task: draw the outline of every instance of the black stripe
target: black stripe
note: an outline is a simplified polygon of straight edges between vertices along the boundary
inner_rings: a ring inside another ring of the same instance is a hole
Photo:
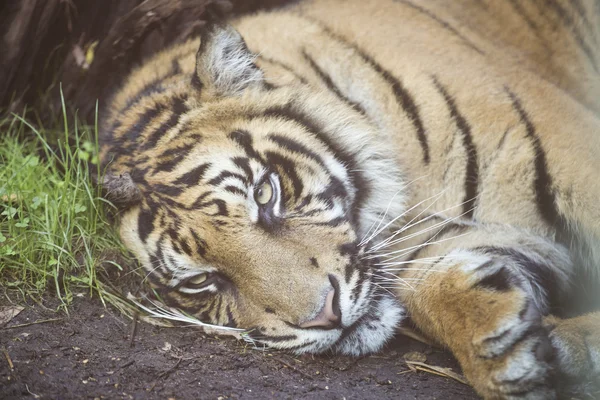
[[[209,204],[204,200],[214,192],[210,191],[207,191],[198,196],[194,202],[189,208],[190,209],[196,209],[202,207],[207,204]]]
[[[161,235],[157,243],[156,248],[156,254],[150,256],[151,265],[154,267],[152,271],[160,271],[162,274],[161,278],[166,285],[169,281],[173,279],[173,276],[171,272],[167,267],[164,257],[164,255],[162,247],[164,242],[164,235]]]
[[[279,166],[284,174],[289,178],[292,184],[295,199],[298,199],[302,193],[304,186],[296,171],[295,164],[292,160],[280,154],[271,151],[267,151],[265,155],[270,165]],[[284,190],[284,203],[287,199],[287,194]]]
[[[244,130],[238,130],[231,132],[228,136],[229,138],[241,146],[244,150],[247,156],[247,157],[257,159],[262,161],[262,157],[254,150],[252,137],[250,133]]]
[[[339,250],[341,256],[350,256],[350,261],[346,265],[344,269],[344,278],[346,283],[350,283],[350,279],[352,279],[352,275],[356,269],[354,264],[355,262],[357,247],[355,242],[351,242],[342,244],[338,248],[338,252]]]
[[[150,208],[141,207],[138,217],[138,234],[142,242],[146,241],[149,235],[154,229],[155,211]]]
[[[171,244],[174,245],[176,245],[180,240],[176,230],[175,227],[171,226],[164,232],[171,240]],[[170,259],[172,264],[175,264],[174,260],[172,259]]]
[[[493,273],[486,276],[475,284],[474,287],[490,290],[501,292],[505,292],[510,290],[515,287],[519,282],[505,266],[499,268]],[[481,265],[476,269],[483,269],[494,264],[494,261],[489,261]]]
[[[181,210],[185,210],[190,209],[183,204],[177,201],[170,197],[162,195],[160,192],[155,192],[151,195],[158,197],[163,204],[168,207],[164,207],[164,212],[168,213],[169,217],[177,219],[178,215],[172,210],[178,209]]]
[[[345,265],[345,276],[344,274],[345,281],[348,285],[350,283],[353,273],[357,270],[352,262],[350,262]]]
[[[119,112],[120,115],[128,111],[132,106],[141,102],[141,100],[150,96],[153,94],[164,93],[165,89],[162,85],[162,81],[154,82],[146,86],[133,97],[128,100],[126,104]]]
[[[331,181],[324,191],[318,194],[317,197],[321,200],[327,201],[331,201],[331,199],[335,197],[344,199],[348,194],[344,185],[340,180],[335,177],[331,177]]]
[[[320,156],[297,141],[279,134],[269,134],[267,138],[281,147],[291,152],[297,153],[305,156],[315,161],[324,168],[325,166],[323,160]]]
[[[217,206],[217,212],[210,215],[214,216],[225,216],[225,217],[229,215],[226,202],[223,200],[219,199],[215,199],[210,202],[211,203]]]
[[[321,128],[320,124],[311,117],[299,110],[294,108],[292,104],[287,104],[282,106],[276,106],[268,108],[261,114],[255,117],[272,117],[294,122],[302,126],[318,140],[339,162],[345,166],[351,178],[353,178],[352,170],[357,166],[353,156],[333,143],[333,142]],[[363,179],[358,174],[354,179]]]
[[[220,199],[216,199],[205,201],[203,200],[209,196],[213,192],[206,192],[197,198],[193,204],[186,209],[191,210],[196,210],[206,208],[215,205],[217,208],[217,212],[209,215],[214,216],[227,216],[229,215],[227,207],[226,202]]]
[[[141,150],[149,149],[155,147],[157,143],[164,134],[170,129],[176,126],[178,122],[181,115],[188,111],[185,101],[187,100],[187,96],[183,95],[185,96],[175,98],[170,108],[172,114],[168,120],[164,122],[153,132],[149,135],[147,135],[147,138]]]
[[[203,85],[199,78],[196,71],[194,71],[193,75],[192,73],[191,84],[192,86],[196,91],[201,92],[203,88]]]
[[[226,307],[227,323],[223,326],[235,328],[238,325],[232,312],[231,309],[230,305],[228,304]]]
[[[172,159],[168,159],[163,161],[159,161],[151,174],[155,175],[161,172],[170,172],[174,170],[177,166],[181,162],[185,159],[191,150],[190,151],[183,153],[178,154],[174,157]]]
[[[474,50],[479,54],[483,55],[486,53],[480,49],[473,43],[459,32],[447,22],[443,20],[434,14],[430,11],[423,8],[409,1],[405,0],[394,0],[410,7],[427,16],[435,21],[443,27],[454,35],[458,37],[470,48]]]
[[[159,159],[166,158],[184,153],[187,155],[196,145],[196,143],[190,143],[168,149],[162,153],[158,156]],[[148,156],[146,160],[149,160]]]
[[[354,298],[358,298],[362,289],[363,289],[364,284],[368,279],[370,275],[367,274],[368,269],[358,268],[357,267],[358,274],[358,278],[356,284],[352,289],[351,294]]]
[[[161,172],[170,172],[174,170],[192,151],[196,147],[196,143],[189,143],[187,144],[170,149],[167,150],[157,157],[160,161],[159,160],[152,174],[155,175]],[[174,156],[173,158],[169,158],[170,156]]]
[[[124,145],[126,141],[130,145],[137,141],[138,139],[145,130],[148,124],[150,124],[160,113],[166,109],[166,104],[155,104],[154,107],[148,108],[141,114],[137,120],[133,125],[129,126],[126,132],[116,139],[119,145]]]
[[[430,160],[429,147],[422,120],[420,116],[419,109],[411,95],[402,84],[391,72],[384,68],[355,44],[349,42],[332,31],[326,26],[317,21],[311,20],[320,26],[323,31],[332,38],[351,48],[372,68],[388,83],[393,92],[397,102],[405,112],[412,123],[416,131],[418,139],[423,151],[423,159],[425,164],[429,164]]]
[[[560,218],[556,203],[555,195],[553,191],[553,181],[548,171],[548,165],[546,159],[546,155],[539,138],[536,133],[535,128],[528,115],[524,109],[520,101],[506,86],[505,90],[511,99],[513,107],[519,116],[521,122],[525,125],[527,136],[532,142],[534,148],[536,177],[534,181],[537,205],[544,220],[553,228],[558,223]]]
[[[215,307],[217,302],[217,299],[213,297],[205,309],[200,313],[199,317],[200,321],[207,322],[211,323],[210,322],[214,323],[214,322],[210,315]]]
[[[436,87],[440,93],[444,98],[450,112],[450,116],[455,122],[462,135],[463,143],[467,159],[465,182],[465,194],[463,208],[463,212],[467,218],[472,218],[474,213],[478,192],[479,171],[477,150],[473,142],[470,126],[465,118],[458,110],[454,98],[450,96],[446,89],[434,75],[433,80]]]
[[[202,239],[198,236],[198,235],[194,230],[190,230],[192,236],[194,240],[194,242],[196,246],[196,252],[200,254],[200,256],[204,256],[206,252],[207,243]]]
[[[179,241],[181,248],[185,254],[191,257],[193,256],[193,253],[191,248],[187,241],[187,240],[184,239]]]
[[[213,186],[217,186],[221,183],[227,178],[233,177],[239,180],[243,183],[245,184],[246,180],[246,177],[238,173],[233,172],[224,170],[220,174],[208,181],[208,184]]]
[[[234,157],[232,160],[234,164],[243,170],[246,175],[246,178],[245,183],[248,184],[254,181],[254,176],[251,168],[250,167],[249,159],[245,157]]]
[[[237,187],[232,185],[229,185],[222,188],[226,191],[233,194],[239,195],[245,197],[247,192]]]
[[[204,163],[196,167],[190,171],[184,174],[175,180],[173,184],[183,184],[187,186],[195,186],[200,182],[208,168],[212,165],[208,163]]]
[[[312,57],[308,55],[305,49],[302,52],[304,58],[330,91],[331,91],[341,100],[350,106],[356,111],[365,116],[367,116],[366,110],[358,103],[351,100],[342,94],[338,87],[334,84],[331,78],[324,70],[320,68]]]
[[[176,197],[180,195],[184,190],[184,188],[163,184],[154,184],[153,183],[152,188],[155,192],[159,192],[162,194],[169,196]]]
[[[219,324],[221,322],[220,319],[221,311],[223,300],[223,296],[219,296],[217,305],[215,308],[214,312],[214,316],[213,321],[215,321],[216,324]]]
[[[515,248],[494,246],[483,246],[472,249],[476,251],[489,255],[507,257],[514,261],[533,278],[536,283],[545,291],[545,295],[551,300],[559,300],[559,296],[560,292],[559,287],[565,282],[561,282],[550,266],[541,263],[533,259],[521,251]]]

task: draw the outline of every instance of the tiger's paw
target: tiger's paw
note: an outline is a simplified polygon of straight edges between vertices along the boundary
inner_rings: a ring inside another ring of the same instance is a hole
[[[472,342],[472,349],[469,362],[463,364],[465,373],[477,391],[486,399],[556,399],[556,392],[553,378],[554,368],[553,364],[554,352],[549,338],[547,329],[542,325],[542,317],[533,302],[524,297],[521,311],[500,320],[495,330],[484,332],[475,332]]]
[[[549,316],[544,318],[544,325],[549,331],[549,338],[556,355],[556,368],[559,378],[560,389],[564,396],[570,398],[574,396],[584,398],[598,398],[600,394],[600,311],[575,318],[565,319]]]

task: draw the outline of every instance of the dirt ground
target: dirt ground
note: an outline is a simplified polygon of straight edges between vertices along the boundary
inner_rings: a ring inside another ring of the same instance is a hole
[[[27,308],[0,330],[0,399],[270,399],[451,399],[477,399],[471,388],[454,380],[423,372],[412,372],[402,358],[407,353],[416,351],[426,355],[428,364],[460,370],[450,354],[402,336],[397,337],[381,354],[355,359],[341,356],[296,356],[275,350],[258,350],[232,338],[206,336],[195,328],[160,328],[144,323],[137,323],[137,331],[131,343],[131,322],[109,307],[105,309],[98,300],[77,298],[68,315],[56,313],[39,306]],[[34,323],[58,318],[51,322]]]

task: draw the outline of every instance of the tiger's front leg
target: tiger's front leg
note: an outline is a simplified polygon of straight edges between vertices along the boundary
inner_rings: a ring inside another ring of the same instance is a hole
[[[409,266],[398,275],[412,287],[399,289],[400,296],[419,329],[451,350],[461,364],[464,373],[477,392],[487,399],[551,399],[556,397],[554,373],[554,350],[542,317],[548,313],[548,298],[564,290],[568,280],[567,271],[571,271],[571,262],[565,249],[550,241],[513,228],[499,225],[486,226],[458,224],[449,229],[445,228],[413,252]]]

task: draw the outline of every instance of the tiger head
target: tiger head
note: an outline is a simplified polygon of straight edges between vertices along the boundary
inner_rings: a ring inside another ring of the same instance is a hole
[[[236,30],[224,25],[211,25],[204,30],[194,69],[187,72],[174,60],[172,73],[123,97],[129,100],[114,106],[108,140],[103,145],[103,157],[106,167],[105,188],[108,198],[121,207],[120,232],[123,240],[145,269],[147,279],[167,304],[178,308],[207,323],[248,329],[250,338],[274,347],[312,353],[328,350],[357,355],[378,350],[394,332],[405,311],[382,285],[384,278],[368,248],[390,218],[402,214],[402,182],[389,150],[373,139],[377,134],[364,116],[330,92],[299,82],[282,85],[271,84]]]

